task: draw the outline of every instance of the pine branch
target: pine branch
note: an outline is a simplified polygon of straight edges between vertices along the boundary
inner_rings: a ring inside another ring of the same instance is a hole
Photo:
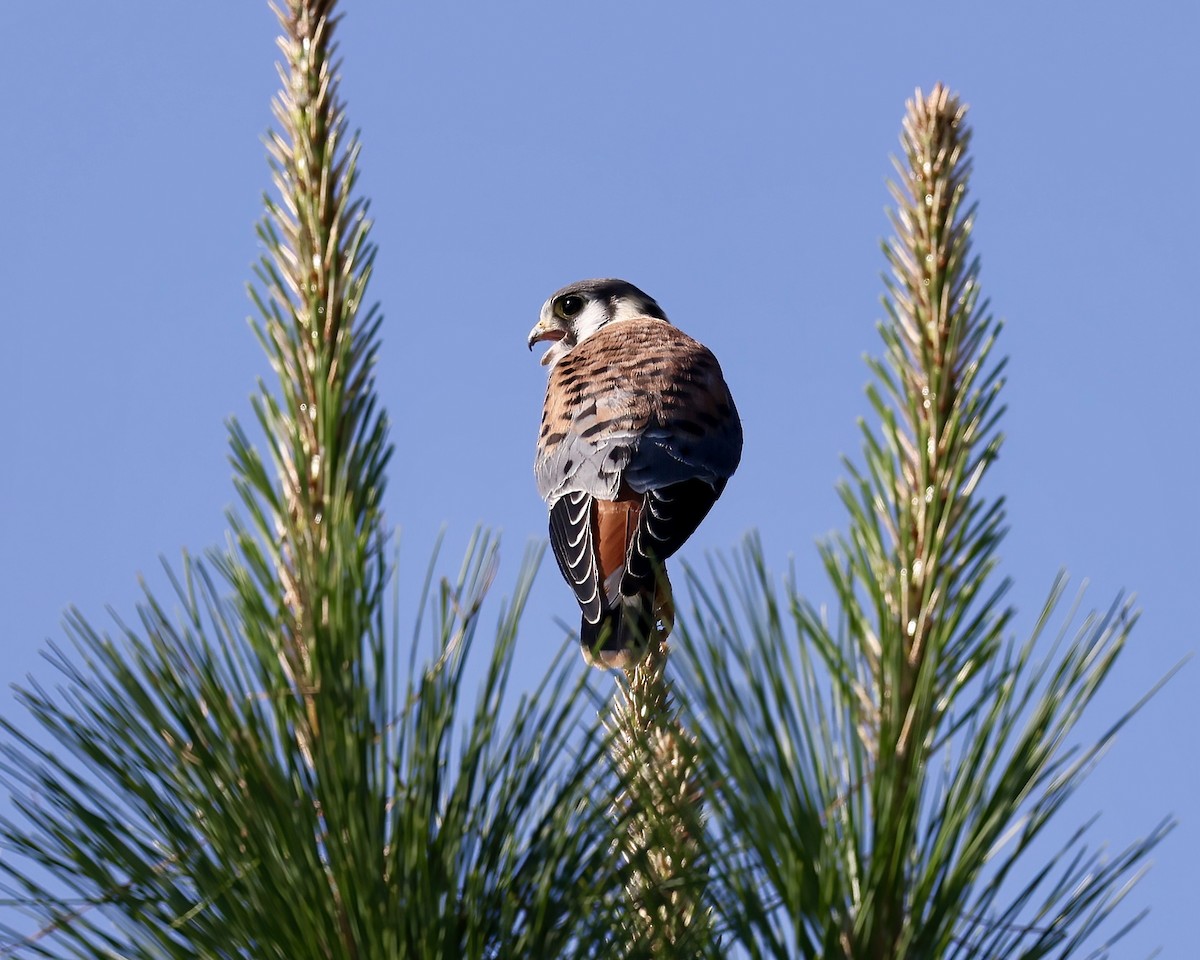
[[[1039,660],[1039,640],[1064,588],[1056,584],[1034,634],[1019,647],[1004,637],[1014,614],[1003,602],[1009,583],[994,575],[1004,527],[1003,499],[988,499],[982,483],[999,450],[1003,361],[989,361],[997,327],[979,296],[979,263],[970,250],[974,208],[967,203],[970,135],[961,103],[941,85],[907,104],[888,258],[884,360],[870,363],[876,379],[867,394],[881,426],[863,426],[864,462],[839,489],[849,515],[849,531],[821,548],[838,607],[833,625],[790,584],[781,600],[754,541],[739,561],[715,572],[715,591],[690,577],[700,604],[693,621],[680,617],[685,682],[696,698],[694,717],[717,835],[725,844],[712,860],[725,863],[712,898],[724,925],[754,955],[862,960],[1068,956],[1083,950],[1120,903],[1147,854],[1171,826],[1163,823],[1109,861],[1085,848],[1082,828],[1045,865],[1030,861],[1038,840],[1137,706],[1121,716],[1098,742],[1077,747],[1071,734],[1128,640],[1137,615],[1120,598],[1105,616],[1092,616]]]
[[[364,849],[384,847],[384,820],[361,798],[386,793],[391,775],[381,730],[388,693],[376,671],[383,658],[382,604],[386,573],[385,543],[381,507],[385,466],[391,452],[385,416],[376,410],[373,376],[380,319],[374,308],[361,313],[375,253],[364,201],[354,196],[359,145],[356,137],[349,137],[335,71],[334,0],[289,0],[286,6],[272,6],[279,20],[282,88],[272,107],[279,127],[267,140],[277,198],[266,200],[268,218],[258,232],[268,250],[257,271],[268,297],[251,292],[262,313],[258,332],[279,378],[278,400],[264,388],[254,407],[267,436],[276,476],[273,483],[240,432],[234,434],[233,460],[242,495],[259,531],[257,538],[238,528],[239,545],[252,566],[273,571],[259,583],[240,580],[240,601],[248,621],[265,612],[282,628],[260,637],[280,664],[279,704],[300,707],[285,714],[305,763],[311,768],[313,795],[325,854],[319,858],[334,912],[340,953],[354,958],[361,937],[352,926],[351,891],[370,888],[375,864],[363,860]]]
[[[383,469],[391,453],[385,416],[376,413],[372,377],[379,319],[374,308],[359,318],[376,249],[369,243],[365,201],[353,197],[359,149],[357,138],[346,138],[346,120],[334,68],[332,0],[294,0],[285,7],[273,7],[281,24],[282,90],[272,106],[280,128],[268,140],[278,200],[266,199],[269,216],[259,231],[268,251],[257,272],[268,296],[251,291],[263,317],[258,332],[279,378],[280,400],[263,391],[254,408],[267,434],[277,479],[274,484],[243,436],[235,432],[234,461],[243,495],[265,547],[262,563],[271,565],[281,590],[276,602],[287,619],[284,634],[274,639],[286,682],[306,706],[295,728],[307,753],[320,728],[316,696],[324,673],[313,661],[315,647],[354,633],[330,630],[332,611],[348,606],[342,587],[346,583],[369,603],[377,603],[382,584],[380,499],[384,488]],[[329,650],[328,664],[344,662],[348,651]],[[339,568],[329,563],[332,554],[342,563]]]
[[[627,864],[625,889],[627,906],[625,956],[681,957],[702,955],[716,945],[703,897],[706,868],[702,852],[703,804],[695,742],[679,719],[665,673],[669,649],[661,637],[651,642],[644,658],[625,671],[606,723],[610,738],[609,748],[623,791],[614,805],[614,819],[623,833],[623,851]]]
[[[921,782],[952,684],[964,682],[994,655],[1000,635],[985,619],[980,643],[954,643],[953,630],[975,591],[963,588],[962,576],[990,566],[1004,512],[992,509],[981,532],[969,530],[979,511],[972,499],[977,483],[996,455],[1001,438],[988,436],[986,416],[1001,383],[994,373],[979,391],[974,380],[989,346],[989,320],[977,308],[977,262],[970,260],[971,211],[966,208],[969,133],[964,108],[943,86],[909,101],[902,135],[903,159],[895,163],[903,185],[893,185],[895,238],[885,247],[893,271],[885,304],[894,323],[884,329],[888,365],[880,377],[894,390],[895,410],[875,404],[883,418],[888,463],[870,462],[873,505],[885,537],[863,540],[872,574],[880,579],[869,587],[881,600],[879,632],[880,655],[871,681],[879,696],[863,723],[874,728],[878,758],[874,776],[873,899],[869,907],[876,913],[862,956],[895,957],[909,917],[905,852],[913,848],[919,829]]]

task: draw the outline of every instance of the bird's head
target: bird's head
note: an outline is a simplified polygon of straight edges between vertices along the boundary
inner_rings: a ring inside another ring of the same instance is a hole
[[[666,316],[655,300],[633,285],[621,279],[590,279],[573,283],[555,292],[543,305],[538,322],[529,333],[528,342],[530,350],[538,341],[554,341],[541,359],[543,365],[552,366],[579,344],[610,323],[642,317],[648,317],[666,321]]]

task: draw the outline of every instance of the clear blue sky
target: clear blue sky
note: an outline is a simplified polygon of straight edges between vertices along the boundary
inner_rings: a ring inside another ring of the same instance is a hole
[[[771,563],[781,572],[793,554],[802,587],[825,595],[813,541],[844,524],[833,490],[841,452],[857,453],[866,352],[876,352],[886,187],[905,97],[942,79],[971,103],[983,288],[1006,325],[999,351],[1011,356],[1005,450],[986,492],[1008,495],[1011,532],[1002,551],[1021,630],[1030,624],[1059,566],[1091,580],[1090,603],[1103,608],[1121,587],[1138,591],[1145,615],[1088,728],[1094,734],[1199,642],[1194,602],[1200,585],[1196,415],[1197,314],[1200,27],[1196,4],[1177,2],[964,5],[621,3],[410,4],[348,1],[341,37],[352,123],[365,133],[361,188],[370,196],[380,251],[372,289],[387,314],[378,378],[396,441],[387,506],[413,568],[424,563],[439,525],[449,523],[448,554],[458,554],[477,521],[503,529],[506,586],[527,540],[545,534],[530,464],[545,375],[523,343],[546,294],[581,276],[623,275],[652,293],[676,322],[719,355],[746,425],[744,465],[685,556],[731,547],[751,527],[762,530]],[[0,712],[14,711],[8,682],[51,675],[37,655],[70,602],[103,623],[105,603],[131,614],[139,571],[161,585],[157,557],[220,543],[232,498],[224,419],[251,420],[247,396],[268,367],[246,325],[245,281],[260,250],[253,230],[268,176],[261,142],[275,85],[274,19],[261,3],[8,4],[6,8],[6,133],[0,163],[7,411],[0,594]],[[1119,848],[1170,812],[1182,820],[1132,901],[1153,911],[1120,955],[1193,958],[1200,855],[1200,664],[1191,663],[1123,735],[1058,829],[1100,812],[1097,834]],[[521,655],[533,677],[561,638],[552,617],[575,618],[572,598],[547,566],[539,584]]]

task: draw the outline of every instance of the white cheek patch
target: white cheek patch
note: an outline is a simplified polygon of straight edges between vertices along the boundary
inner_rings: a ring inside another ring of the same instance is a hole
[[[593,300],[588,302],[582,311],[574,318],[573,325],[576,332],[576,342],[581,343],[600,329],[613,318],[608,312],[606,303]]]

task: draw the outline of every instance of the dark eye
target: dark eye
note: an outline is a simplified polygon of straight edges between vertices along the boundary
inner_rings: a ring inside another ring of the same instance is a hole
[[[583,298],[573,295],[569,295],[559,298],[555,303],[555,313],[560,317],[564,319],[571,319],[578,315],[582,310],[584,306],[584,302]]]

